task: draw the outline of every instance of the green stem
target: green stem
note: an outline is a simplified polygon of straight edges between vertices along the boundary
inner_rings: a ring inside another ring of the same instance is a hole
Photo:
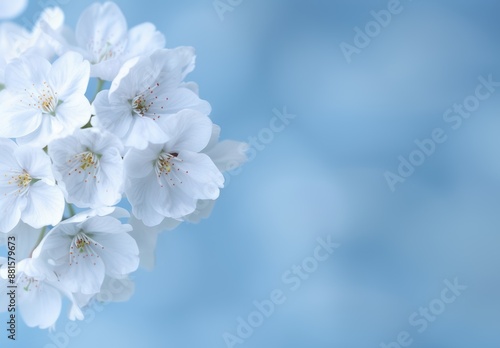
[[[68,203],[67,205],[70,215],[70,217],[73,217],[76,213],[74,209],[73,205]]]
[[[44,226],[41,231],[37,240],[34,247],[33,248],[30,254],[30,258],[31,257],[33,252],[38,246],[42,240],[45,235],[46,230],[46,226]]]
[[[99,78],[97,81],[97,85],[96,90],[94,96],[92,100],[92,104],[93,102],[97,96],[97,94],[103,90],[104,85],[105,81]]]
[[[98,94],[98,93],[102,91],[105,83],[105,80],[98,78],[97,83],[96,90],[92,99],[91,103],[93,103],[96,98]],[[82,127],[82,129],[90,128],[92,127],[91,122],[91,118],[95,115],[91,115],[91,117],[87,124]]]
[[[82,129],[92,128],[91,121],[91,119],[90,119],[87,124],[82,127]],[[91,115],[91,118],[95,116],[93,115]]]

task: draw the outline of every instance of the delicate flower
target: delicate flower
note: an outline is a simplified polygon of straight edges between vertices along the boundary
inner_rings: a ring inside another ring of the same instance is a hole
[[[30,327],[38,327],[42,329],[53,328],[60,314],[62,306],[62,295],[64,295],[73,301],[72,295],[61,287],[56,273],[52,271],[49,265],[45,264],[42,260],[34,258],[26,258],[17,262],[17,267],[14,279],[9,277],[13,274],[8,272],[7,263],[0,260],[2,267],[0,271],[0,295],[1,299],[8,299],[7,292],[13,289],[6,286],[16,285],[17,308],[26,324]],[[0,311],[8,309],[7,305],[1,304]]]
[[[71,134],[74,130],[83,126],[87,123],[90,117],[90,105],[88,99],[84,95],[88,84],[89,76],[89,65],[78,53],[67,53],[51,64],[46,59],[33,55],[28,55],[16,60],[7,66],[5,71],[6,89],[0,93],[0,136],[7,138],[17,138],[18,143],[41,147],[46,146],[51,140]]]
[[[193,70],[195,58],[193,49],[188,47],[181,47],[170,50],[159,50],[148,57],[141,57],[127,62],[113,82],[109,91],[101,91],[93,104],[96,115],[92,120],[92,126],[109,130],[123,140],[125,146],[145,149],[149,142],[155,144],[165,143],[168,139],[158,123],[160,119],[176,113],[184,109],[192,109],[207,114],[211,111],[210,105],[205,101],[200,99],[196,93],[181,84],[187,74]]]
[[[199,153],[209,142],[212,131],[212,123],[208,117],[191,110],[185,110],[168,118],[168,122],[164,122],[163,128],[169,139],[165,144],[156,145],[152,144],[144,150],[131,149],[124,158],[127,178],[125,189],[127,197],[133,208],[133,214],[148,226],[155,226],[162,222],[165,217],[180,218],[195,211],[197,199],[216,199],[219,194],[219,188],[223,187],[224,177],[206,154]]]
[[[56,274],[36,259],[25,259],[18,263],[17,278],[17,292],[19,295],[19,310],[24,320],[29,327],[38,327],[42,329],[53,327],[60,314],[62,306],[62,296]]]
[[[95,208],[103,206],[111,206],[116,204],[120,201],[123,181],[123,162],[121,154],[123,147],[120,141],[112,134],[95,129],[76,130],[73,135],[53,141],[49,146],[48,152],[53,162],[54,174],[65,195],[67,202],[72,203],[79,207],[88,207]]]
[[[8,19],[16,17],[23,12],[26,8],[28,4],[28,0],[18,0],[14,1],[10,0],[0,0],[0,19]]]
[[[24,146],[18,146],[11,140],[2,139],[0,145],[0,231],[8,232],[14,228],[20,220],[36,228],[40,228],[46,225],[56,225],[62,218],[64,207],[64,197],[60,188],[56,186],[51,169],[50,158],[40,149],[35,149]]]
[[[56,33],[62,32],[64,25],[64,14],[60,8],[56,7],[52,8],[46,8],[41,14],[39,19],[35,24],[31,32],[21,26],[14,23],[8,22],[0,24],[0,90],[5,82],[4,71],[7,64],[27,53],[40,56],[49,59],[55,54],[53,46],[53,40],[44,33],[41,28],[42,23]],[[8,3],[16,3],[13,0]]]
[[[157,236],[163,231],[173,229],[184,221],[196,222],[209,215],[224,183],[223,173],[238,168],[246,161],[246,144],[233,141],[219,141],[220,128],[212,123],[209,117],[211,105],[200,98],[198,85],[185,79],[195,68],[195,53],[192,47],[165,48],[165,37],[150,23],[144,23],[129,29],[123,14],[114,2],[93,3],[81,15],[74,33],[64,25],[64,13],[59,7],[46,8],[30,30],[11,22],[0,23],[0,233],[0,248],[11,250],[14,238],[17,264],[14,274],[12,261],[0,256],[0,312],[8,310],[8,287],[16,284],[16,309],[29,327],[54,329],[65,298],[70,301],[69,320],[84,320],[84,309],[95,302],[126,301],[133,295],[135,285],[129,277],[140,265],[148,269],[154,267]],[[10,1],[0,0],[0,19],[13,17],[25,9],[27,0]],[[90,77],[98,77],[98,90],[92,105],[85,95]],[[133,212],[132,218],[126,209],[115,207],[126,196]],[[73,206],[91,209],[75,214]],[[66,203],[70,217],[62,221]],[[109,89],[101,91],[105,81],[111,81]]]
[[[101,216],[95,212],[84,212],[62,222],[55,227],[47,234],[33,253],[33,257],[39,257],[49,261],[60,276],[60,281],[71,293],[80,292],[84,294],[94,294],[99,292],[104,281],[105,275],[116,278],[122,277],[136,270],[139,263],[137,244],[128,233],[131,229],[130,225],[121,223],[118,219],[110,215],[106,216]]]
[[[62,37],[48,28],[44,29],[59,42],[58,50],[61,54],[68,51],[78,51],[91,62],[91,76],[110,81],[115,77],[124,62],[135,57],[149,54],[165,46],[165,37],[150,23],[144,23],[127,30],[127,21],[119,8],[114,2],[106,2],[102,4],[95,3],[88,7],[81,15],[77,24],[75,34],[77,46],[72,45]]]

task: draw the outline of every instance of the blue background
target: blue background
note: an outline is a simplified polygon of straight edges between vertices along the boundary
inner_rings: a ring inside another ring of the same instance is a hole
[[[455,131],[442,120],[443,112],[473,93],[480,75],[500,78],[499,1],[400,1],[405,9],[348,65],[338,45],[343,41],[352,44],[355,26],[363,27],[372,19],[369,11],[387,9],[387,1],[245,0],[221,21],[209,0],[159,1],[118,1],[130,26],[151,20],[167,37],[167,46],[192,45],[197,49],[197,68],[189,78],[199,83],[201,96],[213,104],[212,119],[222,126],[222,137],[246,141],[268,127],[275,107],[297,117],[232,179],[220,198],[210,219],[196,225],[188,224],[159,236],[155,271],[135,272],[136,291],[130,302],[109,304],[89,323],[78,323],[81,333],[68,342],[67,347],[119,347],[224,348],[223,332],[236,333],[237,317],[246,317],[254,310],[253,301],[268,299],[273,289],[283,289],[287,299],[243,344],[249,348],[367,348],[394,341],[402,330],[410,332],[415,348],[500,348],[500,232],[500,91],[480,104],[480,108]],[[392,194],[383,175],[385,171],[397,172],[398,156],[406,157],[417,148],[413,140],[428,138],[435,127],[445,129],[448,139]],[[294,292],[280,280],[283,273],[312,254],[318,237],[330,235],[341,246]],[[444,280],[457,278],[468,287],[422,334],[408,323],[409,315],[440,296]],[[16,347],[44,347],[51,342],[47,332],[20,325]],[[67,23],[74,27],[80,13],[91,1],[73,0],[61,6],[67,15]],[[32,0],[24,16],[30,18],[41,9],[40,4]],[[63,313],[56,328],[60,331],[68,321]]]

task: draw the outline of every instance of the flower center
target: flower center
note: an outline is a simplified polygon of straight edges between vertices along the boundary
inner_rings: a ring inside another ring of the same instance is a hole
[[[38,105],[44,113],[47,113],[53,115],[55,114],[56,108],[58,105],[57,92],[54,92],[47,82],[44,81],[42,89],[39,93],[38,100]]]
[[[26,292],[31,291],[30,286],[33,284],[34,287],[37,288],[39,287],[39,281],[31,277],[24,276],[24,277],[22,280],[22,282],[26,284],[23,288]]]
[[[157,90],[161,84],[156,82],[143,91],[136,94],[138,95],[129,101],[131,105],[133,112],[142,117],[148,117],[156,121],[158,119],[161,117],[161,114],[157,114],[158,109],[162,110],[166,107],[162,104],[170,99],[168,98],[159,98],[159,91]],[[155,103],[158,104],[151,110],[150,110]]]
[[[102,155],[94,153],[87,149],[87,151],[73,155],[68,161],[68,176],[75,175],[80,176],[80,180],[85,183],[94,182],[100,183],[98,176],[100,172],[100,159]]]
[[[177,158],[178,154],[176,153],[169,153],[163,152],[159,157],[156,164],[156,173],[159,178],[162,174],[167,175],[170,173],[175,164],[173,161],[173,159]]]
[[[35,108],[45,113],[50,115],[55,116],[56,109],[58,105],[60,105],[61,101],[59,101],[57,96],[57,92],[54,92],[47,82],[44,80],[40,89],[37,88],[33,85],[31,89],[24,89],[28,96],[27,104],[31,107]],[[23,102],[22,98],[19,102]]]
[[[88,168],[93,166],[95,169],[97,163],[96,158],[97,157],[94,153],[90,152],[85,152],[81,154],[80,155],[80,164],[81,162],[80,168],[84,170],[85,170]]]
[[[95,241],[88,235],[82,231],[75,235],[70,245],[69,262],[70,267],[73,263],[78,264],[80,258],[84,259],[88,258],[92,260],[94,265],[96,265],[96,259],[100,257],[95,251],[94,249],[104,249],[104,247],[100,244]]]
[[[30,174],[25,171],[23,171],[23,173],[19,175],[18,176],[16,182],[17,180],[17,186],[20,187],[28,187],[32,180]]]
[[[85,234],[81,233],[75,239],[74,243],[79,252],[82,253],[85,251],[85,247],[90,244],[90,240],[89,239]]]
[[[148,102],[143,95],[137,95],[132,101],[132,107],[134,112],[141,116],[144,116],[149,110],[152,104],[152,102]]]
[[[43,98],[41,102],[42,108],[42,110],[46,113],[47,113],[51,114],[55,112],[56,106],[55,98],[52,96],[44,96],[44,100]]]
[[[38,179],[33,179],[30,175],[26,170],[21,171],[23,172],[18,172],[12,175],[11,175],[10,179],[7,183],[10,185],[14,185],[18,187],[17,188],[15,192],[21,195],[27,192],[29,188],[30,185],[35,183],[36,182],[40,180]]]
[[[102,62],[112,58],[116,55],[115,54],[113,50],[113,46],[110,42],[106,42],[106,43],[101,49],[101,51],[98,58],[98,62]]]

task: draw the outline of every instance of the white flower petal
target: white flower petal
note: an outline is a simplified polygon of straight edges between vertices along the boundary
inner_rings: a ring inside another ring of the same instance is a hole
[[[56,186],[50,186],[43,182],[39,181],[31,186],[29,190],[26,208],[24,210],[21,217],[23,221],[33,227],[38,228],[48,225],[55,225],[61,221],[64,211],[64,197],[62,191]]]
[[[155,26],[151,23],[144,23],[134,27],[129,30],[128,35],[128,39],[126,55],[129,57],[134,57],[143,55],[147,55],[152,52],[165,46],[165,37],[161,32],[157,31]]]
[[[73,262],[68,268],[66,273],[64,273],[62,277],[64,277],[63,281],[72,292],[81,292],[84,294],[94,294],[99,292],[105,276],[105,266],[101,258],[91,257],[78,257],[77,261]],[[75,251],[75,253],[79,253],[79,251]]]
[[[111,132],[120,138],[124,138],[131,128],[133,121],[133,117],[130,104],[122,103],[114,104],[110,104],[108,97],[108,91],[106,90],[100,92],[93,103],[93,107],[95,108],[96,115],[92,118],[91,122],[93,126]]]
[[[95,3],[88,7],[81,15],[77,24],[75,35],[78,43],[80,47],[84,47],[88,50],[91,61],[94,64],[104,60],[124,50],[127,38],[127,25],[125,17],[117,5],[112,2],[101,3]]]
[[[187,150],[195,152],[198,152],[204,149],[210,140],[212,132],[212,122],[208,117],[198,112],[191,110],[184,110],[175,115],[170,116],[167,120],[162,120],[161,125],[165,133],[169,136],[169,140],[165,146],[170,152],[174,152],[182,150]]]
[[[77,94],[84,95],[88,85],[90,74],[90,65],[88,61],[84,61],[81,54],[74,52],[68,52],[55,61],[52,66],[49,76],[50,83],[53,89],[58,92],[58,97],[62,100],[66,100],[70,95]]]
[[[6,236],[13,235],[16,239],[16,258],[21,260],[30,257],[33,250],[40,235],[41,229],[36,229],[20,221],[17,226]]]
[[[53,228],[47,233],[39,244],[35,249],[32,254],[33,258],[40,258],[43,252],[47,259],[51,259],[56,264],[66,264],[69,259],[68,255],[70,247],[72,237],[67,234],[63,231],[64,227],[69,227],[61,224],[57,225],[59,226]]]
[[[75,129],[83,127],[90,119],[91,115],[91,108],[88,99],[84,95],[74,94],[63,101],[62,104],[57,107],[56,114],[57,119],[64,127],[64,131],[52,138],[62,137],[60,136],[63,135],[71,134]]]
[[[118,277],[128,274],[137,270],[139,263],[139,251],[136,242],[131,236],[126,233],[114,234],[110,234],[96,233],[92,238],[105,248],[97,251],[106,265],[106,274],[112,277]]]
[[[82,224],[82,229],[86,231],[90,231],[93,233],[101,233],[116,234],[125,233],[131,231],[131,226],[127,224],[123,224],[115,218],[108,216],[100,216],[98,217],[92,218],[85,220]]]
[[[42,329],[48,328],[55,324],[61,312],[62,302],[59,291],[47,284],[42,283],[35,287],[35,284],[31,284],[28,291],[21,287],[17,290],[21,292],[22,300],[19,304],[21,314],[24,320],[29,327],[38,327]]]
[[[133,178],[138,178],[143,177],[151,173],[154,167],[154,164],[158,157],[161,151],[161,146],[157,145],[152,145],[145,149],[141,150],[132,149],[125,155],[124,159],[124,163],[127,176]]]
[[[0,94],[0,137],[11,138],[15,138],[27,135],[35,131],[40,125],[42,121],[42,112],[28,106],[23,103],[19,103],[18,97],[6,90],[3,90]]]
[[[165,77],[169,77],[161,84],[170,88],[177,88],[179,85],[188,74],[194,70],[195,66],[195,51],[193,47],[178,47],[173,49],[167,49],[159,50],[152,54],[150,58],[152,62],[153,66],[161,66],[162,73]]]
[[[158,97],[159,100],[164,100],[168,99],[165,104],[155,104],[149,109],[149,113],[163,114],[174,114],[182,111],[185,109],[189,109],[194,110],[206,115],[211,114],[211,107],[208,102],[199,98],[198,95],[189,89],[185,88],[176,88],[178,89],[168,90],[163,92]]]
[[[27,171],[32,178],[43,179],[45,183],[51,184],[55,184],[54,178],[51,169],[51,163],[50,158],[43,150],[26,147],[21,146],[16,149],[14,153],[21,168]]]
[[[153,207],[154,202],[152,202],[151,197],[157,197],[159,186],[156,180],[156,176],[153,172],[144,178],[138,179],[129,179],[126,184],[125,191],[128,199],[132,206],[132,211],[135,217],[143,221],[146,226],[155,226],[161,223],[165,217],[156,211]]]
[[[25,207],[12,195],[5,197],[0,197],[0,231],[5,233],[9,232],[17,225],[20,220],[21,216],[21,210]],[[24,205],[26,204],[26,200],[24,200]]]
[[[220,171],[223,172],[235,169],[243,164],[247,161],[247,157],[246,152],[248,148],[248,144],[240,142],[229,140],[224,141],[220,142],[208,150],[203,151],[209,156]]]
[[[155,144],[159,144],[164,143],[169,139],[167,135],[156,121],[146,117],[143,118],[135,116],[132,126],[124,141],[125,146],[132,147],[139,149],[145,149],[149,143]]]
[[[4,171],[19,167],[19,163],[13,153],[18,149],[18,145],[13,141],[9,139],[0,138],[0,170]]]
[[[196,208],[194,212],[184,217],[183,220],[186,221],[193,223],[199,223],[202,219],[206,219],[210,216],[215,205],[216,200],[199,200],[198,199]]]
[[[18,145],[29,145],[27,146],[42,148],[46,146],[55,138],[59,136],[63,136],[63,133],[65,130],[61,122],[56,118],[52,116],[44,113],[41,117],[41,122],[38,128],[33,132],[24,136],[16,138]]]
[[[6,67],[5,74],[6,87],[11,91],[17,93],[23,93],[27,90],[30,92],[36,92],[35,87],[40,86],[47,82],[51,66],[48,60],[40,56],[29,54],[15,60]]]

